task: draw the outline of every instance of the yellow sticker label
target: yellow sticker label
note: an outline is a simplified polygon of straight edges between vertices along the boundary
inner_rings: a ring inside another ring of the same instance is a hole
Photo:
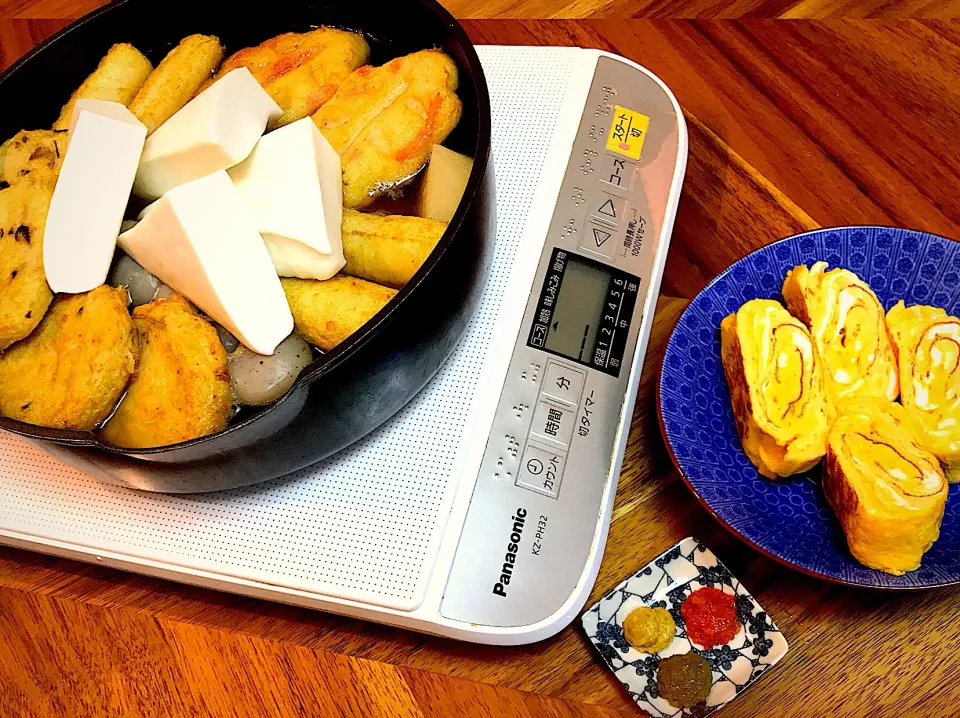
[[[626,156],[636,160],[640,158],[649,123],[649,117],[629,109],[617,105],[606,142],[606,149]]]

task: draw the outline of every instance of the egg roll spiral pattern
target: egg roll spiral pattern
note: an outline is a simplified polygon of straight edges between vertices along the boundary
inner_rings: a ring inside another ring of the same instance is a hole
[[[865,567],[852,556],[833,510],[827,503],[815,468],[808,478],[770,481],[759,475],[741,447],[721,359],[719,326],[724,317],[755,297],[779,299],[786,273],[797,265],[825,261],[832,267],[845,267],[867,281],[887,310],[902,298],[906,303],[943,307],[947,313],[960,318],[960,242],[925,233],[886,227],[849,227],[816,230],[766,245],[719,274],[684,310],[667,346],[658,385],[661,426],[673,459],[698,498],[736,534],[766,553],[805,572],[845,584],[894,589],[923,588],[960,583],[960,490],[951,485],[938,540],[924,555],[919,569],[898,576]]]
[[[775,301],[758,299],[746,302],[736,313],[728,315],[721,323],[721,347],[724,370],[730,390],[737,427],[747,458],[768,478],[791,475],[811,469],[824,456],[829,422],[821,362],[809,330]]]
[[[874,398],[851,401],[844,404],[829,433],[823,487],[826,498],[842,524],[850,550],[855,558],[866,566],[896,575],[918,568],[923,555],[938,537],[947,497],[948,483],[936,457],[918,443],[921,431],[913,416],[901,405]]]
[[[800,265],[788,272],[782,290],[785,302],[790,312],[808,326],[823,362],[825,387],[830,398],[835,402],[854,397],[878,397],[893,401],[899,395],[899,381],[895,355],[887,330],[883,307],[872,289],[854,273],[845,269],[826,270],[827,262],[818,262],[809,267]]]
[[[922,443],[941,460],[949,480],[953,483],[960,482],[960,319],[948,315],[943,309],[919,305],[906,307],[901,300],[888,312],[887,319],[891,337],[897,352],[901,383],[902,404],[915,414],[923,429]]]

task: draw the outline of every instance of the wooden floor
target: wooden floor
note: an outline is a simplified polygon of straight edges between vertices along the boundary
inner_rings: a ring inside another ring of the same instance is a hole
[[[960,0],[782,0],[440,0],[459,19],[568,19],[591,18],[725,19],[822,18],[903,18],[944,19],[960,17]],[[80,16],[104,4],[107,0],[0,0],[0,68],[7,66],[33,46]]]
[[[960,16],[960,0],[551,0],[439,0],[458,19],[543,19],[616,18],[680,18],[684,19],[781,18],[950,18]],[[106,0],[0,0],[0,19],[50,19],[75,18],[104,4]]]
[[[477,43],[564,44],[610,49],[648,66],[672,87],[687,115],[691,155],[663,289],[670,296],[690,298],[716,273],[752,249],[799,230],[824,225],[870,222],[910,226],[960,238],[960,155],[955,138],[960,121],[960,24],[948,22],[827,22],[627,20],[574,21],[469,20],[464,24]],[[538,645],[508,649],[468,645],[289,607],[236,597],[14,550],[0,550],[0,716],[232,716],[297,715],[399,716],[595,716],[636,714],[617,681],[604,670],[576,625]],[[817,716],[842,718],[947,717],[960,702],[958,588],[893,595],[839,587],[808,578],[760,556],[723,530],[692,497],[670,465],[657,428],[652,393],[661,347],[686,300],[664,297],[660,301],[605,553],[591,601],[676,540],[693,534],[712,547],[770,611],[792,646],[779,666],[721,713],[722,718]],[[698,15],[949,15],[955,3],[714,3],[572,2],[564,3],[446,0],[459,16],[668,14],[674,17]],[[94,4],[87,0],[0,0],[0,65],[5,65]]]
[[[554,19],[591,18],[840,18],[941,18],[956,17],[960,12],[960,2],[955,0],[790,0],[440,0],[457,18],[550,18]]]

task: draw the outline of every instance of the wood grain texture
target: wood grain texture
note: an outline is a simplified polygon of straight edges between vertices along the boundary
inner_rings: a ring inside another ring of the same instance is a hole
[[[466,28],[477,42],[509,44],[571,44],[610,49],[650,67],[672,87],[686,112],[691,141],[687,177],[664,282],[665,294],[690,298],[715,274],[746,253],[784,235],[814,226],[865,222],[896,223],[960,238],[960,200],[953,188],[960,164],[954,136],[960,115],[960,25],[950,23],[606,21],[580,22],[469,21]],[[0,550],[0,716],[151,715],[602,715],[632,707],[616,680],[604,670],[576,625],[540,644],[510,649],[469,645],[12,550]],[[652,388],[664,342],[686,301],[663,298],[659,304],[605,553],[591,601],[673,542],[693,534],[713,548],[777,620],[792,648],[778,668],[722,711],[722,717],[813,716],[849,717],[952,716],[960,699],[960,661],[956,657],[958,588],[896,594],[854,590],[809,579],[759,555],[725,532],[693,498],[669,463],[656,422]],[[0,61],[7,63],[68,21],[70,0],[38,1],[0,0]],[[811,10],[840,4],[805,3]]]
[[[567,19],[600,18],[727,19],[748,18],[804,18],[813,19],[836,18],[907,18],[942,19],[960,17],[960,0],[439,0],[457,19]],[[39,19],[74,19],[106,3],[109,0],[0,0],[0,18]]]
[[[949,18],[960,16],[960,2],[953,0],[672,0],[441,0],[443,4],[458,18],[475,19],[521,19],[638,18],[702,19],[773,18]]]
[[[358,716],[382,718],[445,716],[457,713],[487,717],[602,718],[615,715],[615,711],[530,694],[284,642],[160,618],[143,611],[107,608],[7,589],[0,591],[0,700],[5,718],[49,718],[112,715],[147,717],[152,716]]]

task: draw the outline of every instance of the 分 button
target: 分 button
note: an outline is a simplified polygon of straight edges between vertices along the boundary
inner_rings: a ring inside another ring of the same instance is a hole
[[[534,415],[531,434],[537,438],[565,447],[569,445],[574,423],[574,411],[570,408],[566,409],[556,407],[541,400],[537,406]]]
[[[585,226],[578,245],[580,249],[593,255],[597,255],[606,259],[613,260],[617,245],[616,235],[618,231],[613,228],[588,221]]]
[[[629,191],[632,184],[634,170],[637,164],[630,160],[608,152],[604,157],[599,174],[599,180],[620,190]]]
[[[620,224],[624,214],[626,202],[623,198],[602,191],[598,191],[593,193],[588,205],[588,207],[591,218],[610,225],[616,226]]]
[[[583,371],[566,366],[557,362],[552,361],[548,363],[542,388],[543,395],[575,407],[579,402],[580,396],[585,380],[585,375]]]
[[[566,456],[564,452],[541,447],[530,443],[523,457],[515,484],[519,487],[531,490],[554,498],[558,497]]]

